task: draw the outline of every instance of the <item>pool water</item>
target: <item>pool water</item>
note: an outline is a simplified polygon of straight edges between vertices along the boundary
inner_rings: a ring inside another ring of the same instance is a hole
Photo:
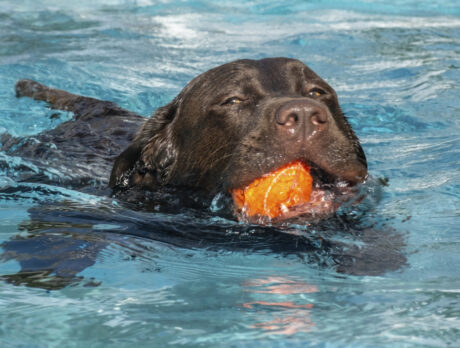
[[[0,131],[17,136],[31,136],[72,118],[72,114],[47,109],[46,104],[14,96],[14,83],[27,77],[68,91],[110,101],[146,116],[172,99],[196,74],[234,59],[284,56],[301,59],[335,88],[344,111],[363,145],[372,178],[365,188],[368,197],[361,207],[346,207],[330,221],[318,224],[303,222],[276,227],[241,224],[220,214],[221,196],[204,210],[181,209],[150,212],[134,209],[100,193],[99,182],[82,192],[69,186],[23,179],[24,171],[43,172],[51,178],[63,176],[57,168],[39,168],[27,159],[0,152],[0,346],[15,347],[184,346],[219,346],[430,347],[459,347],[460,343],[460,8],[456,0],[428,1],[327,1],[195,1],[105,0],[98,1],[0,0]],[[386,186],[379,184],[382,177],[389,180]]]

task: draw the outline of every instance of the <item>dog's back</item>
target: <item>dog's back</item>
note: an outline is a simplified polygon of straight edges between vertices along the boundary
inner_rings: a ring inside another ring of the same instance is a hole
[[[107,184],[115,157],[127,147],[132,141],[136,132],[145,118],[119,107],[114,103],[76,95],[60,90],[50,88],[30,80],[21,80],[16,85],[16,97],[28,96],[38,100],[46,101],[53,108],[73,112],[75,118],[61,124],[55,128],[39,134],[22,138],[16,138],[7,133],[1,136],[2,149],[8,156],[17,156],[26,161],[36,168],[21,171],[25,179],[32,181],[71,183],[73,187],[83,186],[90,180]],[[49,168],[59,169],[59,174],[56,178],[43,174]]]

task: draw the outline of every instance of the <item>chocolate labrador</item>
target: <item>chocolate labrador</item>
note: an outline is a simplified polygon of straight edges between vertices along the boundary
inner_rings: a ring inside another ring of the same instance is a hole
[[[50,88],[30,80],[20,80],[16,86],[17,97],[26,96],[49,103],[51,108],[72,111],[75,117],[53,129],[28,138],[14,138],[7,134],[2,135],[3,151],[59,170],[62,175],[54,182],[70,180],[73,186],[96,179],[106,183],[105,178],[110,178],[108,184],[115,194],[135,189],[143,191],[156,191],[166,187],[183,187],[199,189],[212,195],[245,186],[255,179],[294,160],[300,160],[311,166],[314,183],[312,198],[318,211],[329,213],[337,208],[336,200],[367,177],[366,158],[357,138],[340,108],[336,93],[326,82],[300,61],[286,58],[268,58],[259,60],[239,60],[216,67],[196,77],[168,104],[157,109],[153,116],[147,119],[119,107],[113,103],[76,95],[60,90]],[[307,214],[313,205],[295,208],[285,216]],[[42,175],[35,180],[48,180],[50,176]]]
[[[0,162],[2,169],[22,177],[15,182],[42,182],[71,187],[78,190],[94,192],[105,186],[101,193],[136,202],[144,197],[166,197],[165,201],[178,201],[171,192],[186,192],[185,196],[195,198],[187,193],[198,191],[211,198],[218,193],[228,194],[230,190],[243,187],[261,176],[295,160],[300,160],[310,166],[314,184],[312,203],[291,208],[281,219],[295,217],[301,220],[313,212],[320,217],[327,216],[337,208],[343,198],[351,198],[367,176],[366,159],[358,139],[341,111],[335,91],[315,73],[298,60],[283,58],[270,58],[259,60],[239,60],[212,69],[195,78],[168,104],[158,109],[151,118],[146,119],[109,102],[76,95],[44,86],[31,80],[20,80],[16,86],[17,97],[26,96],[49,103],[52,108],[72,111],[74,118],[52,129],[30,137],[16,138],[8,134],[2,134],[2,149],[7,155],[20,157],[22,161]],[[41,205],[29,209],[30,219],[22,227],[28,231],[27,236],[15,236],[1,245],[4,251],[0,259],[20,261],[21,272],[0,277],[9,282],[55,289],[79,281],[78,272],[94,263],[99,252],[113,240],[124,245],[130,241],[123,237],[127,234],[142,237],[184,247],[227,248],[257,250],[271,250],[284,254],[294,253],[320,265],[335,267],[338,271],[353,274],[379,274],[400,268],[407,261],[402,253],[403,238],[391,229],[375,229],[367,223],[360,225],[358,216],[337,214],[337,218],[323,219],[313,228],[317,233],[300,233],[295,224],[276,226],[237,224],[218,219],[209,224],[208,215],[201,220],[202,210],[194,210],[192,214],[174,214],[174,222],[165,214],[148,214],[143,209],[126,209],[115,204],[95,206],[67,201],[49,203],[45,200]],[[44,185],[36,185],[32,189],[49,189]],[[15,195],[14,186],[8,194]],[[26,185],[18,190],[30,190]],[[13,162],[19,167],[8,167]],[[342,240],[337,235],[347,237]]]

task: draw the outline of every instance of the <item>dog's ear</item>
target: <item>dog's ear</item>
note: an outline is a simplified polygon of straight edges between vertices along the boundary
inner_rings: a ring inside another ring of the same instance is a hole
[[[139,158],[141,151],[140,145],[141,144],[134,142],[116,158],[114,164],[112,168],[111,174],[109,182],[109,187],[114,188],[117,186],[121,186],[125,187],[128,186],[130,177],[133,171],[135,165]]]
[[[176,99],[173,102],[157,109],[154,115],[146,121],[139,131],[131,145],[116,158],[112,171],[109,184],[111,188],[118,186],[129,187],[134,181],[136,184],[145,183],[147,186],[152,185],[164,185],[169,182],[177,157],[177,149],[173,137],[171,124],[176,114],[177,108]]]
[[[143,144],[141,151],[140,158],[147,171],[155,173],[155,178],[159,185],[163,185],[167,184],[171,178],[171,175],[175,167],[178,155],[178,151],[173,132],[173,121],[179,111],[177,105],[177,99],[167,105],[158,109],[152,118],[147,121],[141,129],[136,139]]]

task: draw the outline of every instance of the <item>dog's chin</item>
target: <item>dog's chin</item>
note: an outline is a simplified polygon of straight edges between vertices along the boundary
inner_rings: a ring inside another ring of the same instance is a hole
[[[355,190],[355,188],[347,186],[339,186],[332,189],[329,189],[316,188],[312,191],[309,202],[286,209],[281,215],[273,219],[272,222],[281,222],[297,218],[305,218],[306,221],[318,221],[332,216],[340,207],[340,206],[346,202],[351,202],[358,203],[360,199]]]

